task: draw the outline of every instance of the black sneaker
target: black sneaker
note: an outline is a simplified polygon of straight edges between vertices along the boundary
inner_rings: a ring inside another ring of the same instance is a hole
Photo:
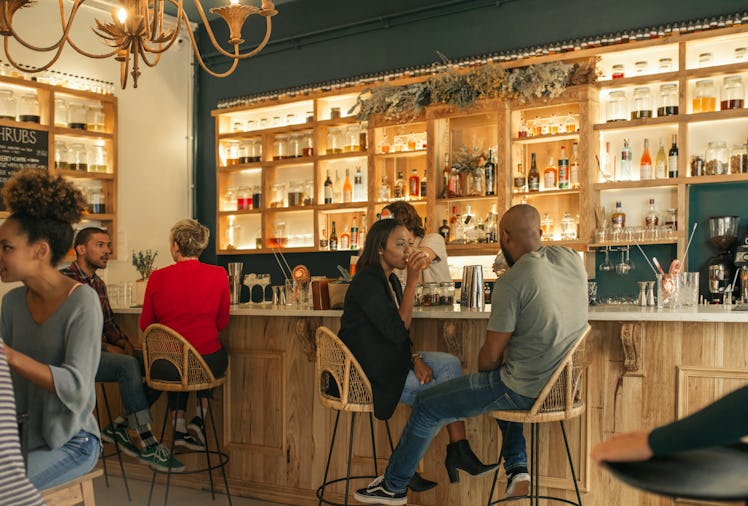
[[[407,490],[400,492],[393,492],[388,489],[384,480],[384,475],[378,477],[369,484],[367,488],[361,489],[355,492],[354,497],[357,501],[367,504],[400,505],[406,505],[407,501]]]
[[[206,443],[205,433],[205,429],[203,421],[200,417],[196,416],[187,425],[187,430],[204,446]]]
[[[142,449],[139,457],[140,461],[148,465],[153,469],[163,472],[168,472],[170,468],[172,473],[177,473],[184,472],[185,465],[176,459],[170,454],[169,450],[162,445],[157,443],[149,447]]]
[[[115,444],[115,440],[121,452],[132,457],[138,458],[140,455],[140,451],[131,440],[127,427],[123,425],[114,425],[110,423],[101,430],[101,437],[102,441],[113,444]]]
[[[177,431],[174,436],[174,447],[181,447],[197,451],[205,451],[205,446],[203,445],[188,433],[182,432]]]

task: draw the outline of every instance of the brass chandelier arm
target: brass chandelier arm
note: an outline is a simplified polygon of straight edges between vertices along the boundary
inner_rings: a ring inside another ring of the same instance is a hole
[[[151,33],[149,39],[143,41],[143,46],[146,52],[158,54],[165,52],[170,48],[178,38],[181,27],[184,10],[182,8],[183,0],[166,0],[177,8],[180,14],[177,18],[177,23],[169,37],[168,40],[160,41],[157,39],[161,36],[162,26],[158,25],[157,20],[162,18],[157,14],[149,24],[151,25]],[[146,43],[157,40],[157,45],[152,47]],[[163,13],[163,3],[159,3],[160,7],[159,15]],[[185,23],[189,28],[189,20],[185,17]],[[146,61],[145,54],[141,51],[144,61]],[[156,58],[155,62],[159,61]],[[148,65],[152,67],[154,65]]]
[[[161,57],[162,52],[155,52],[150,49],[141,46],[140,50],[139,50],[142,61],[149,67],[155,67],[159,61]],[[150,53],[154,55],[154,59],[150,62],[148,59],[147,53]]]
[[[23,68],[24,72],[34,73],[43,71],[47,69],[55,63],[59,58],[61,54],[62,48],[65,46],[60,45],[52,59],[46,64],[44,66],[32,68]],[[21,65],[15,61],[10,52],[9,43],[9,37],[5,35],[4,40],[4,48],[5,54],[10,64],[17,69],[22,69]]]
[[[250,52],[243,54],[239,54],[238,44],[234,46],[235,51],[233,54],[228,52],[221,47],[217,41],[201,5],[199,1],[194,1],[195,5],[201,18],[212,45],[219,54],[229,58],[245,59],[253,56],[262,50],[269,40],[272,28],[270,16],[266,16],[266,31],[265,36],[258,46]],[[193,43],[193,48],[200,61],[202,59],[197,48]]]
[[[203,60],[201,55],[197,47],[196,41],[191,30],[188,30],[189,37],[192,45],[195,56],[201,68],[211,76],[219,78],[225,77],[233,73],[237,67],[239,60],[238,56],[230,55],[233,60],[229,69],[222,73],[216,72],[207,67]],[[238,47],[235,47],[236,50],[238,54]]]
[[[15,31],[10,23],[6,21],[11,33],[5,36],[7,41],[7,37],[11,36],[23,46],[31,50],[38,52],[49,52],[58,49],[62,46],[64,41],[68,39],[70,30],[77,11],[81,4],[85,0],[75,0],[74,4],[72,8],[70,17],[66,25],[64,15],[63,0],[58,0],[61,19],[61,26],[63,33],[60,38],[54,43],[46,47],[36,46],[26,41]],[[56,59],[59,57],[59,52]]]

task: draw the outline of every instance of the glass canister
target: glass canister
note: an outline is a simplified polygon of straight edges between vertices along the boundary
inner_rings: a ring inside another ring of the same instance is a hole
[[[632,120],[639,119],[649,118],[653,117],[652,98],[649,87],[638,87],[634,89],[632,107],[630,116]]]
[[[692,99],[692,113],[711,112],[716,110],[716,90],[713,81],[709,79],[696,81],[695,86],[694,95]]]
[[[741,76],[726,76],[723,81],[720,96],[720,110],[739,109],[744,107],[744,96],[745,98],[744,88]]]
[[[85,145],[81,143],[75,143],[70,146],[69,159],[69,166],[70,170],[73,170],[85,172],[88,170],[88,153]]]
[[[67,103],[64,99],[59,98],[55,99],[54,114],[54,126],[67,127],[68,125],[67,119],[68,117],[68,108]]]
[[[106,211],[105,195],[102,188],[91,188],[88,193],[88,209],[90,214],[104,214]]]
[[[340,107],[331,107],[330,112],[330,119],[332,120],[341,118],[341,111]]]
[[[736,174],[748,172],[748,147],[747,143],[742,145],[735,145],[731,148],[730,157],[730,174]]]
[[[747,60],[748,58],[748,48],[744,47],[739,47],[734,49],[734,58],[736,62],[741,63]]]
[[[455,289],[454,282],[442,282],[439,284],[440,298],[439,305],[445,305],[452,306],[455,302]]]
[[[678,97],[678,91],[677,84],[664,84],[660,86],[657,113],[657,117],[676,115],[679,113]]]
[[[25,94],[20,99],[18,111],[18,121],[34,123],[40,123],[40,106],[36,94]]]
[[[239,142],[238,151],[238,164],[245,164],[250,163],[251,156],[252,142],[251,140],[244,140]]]
[[[346,152],[358,151],[358,147],[359,143],[358,138],[358,132],[357,127],[353,126],[349,126],[343,130],[344,134],[344,140],[343,151]]]
[[[225,160],[226,166],[231,166],[239,164],[239,141],[232,140],[227,143],[225,150]]]
[[[296,158],[301,157],[301,138],[300,134],[293,134],[288,137],[287,148],[289,158]]]
[[[89,172],[106,173],[108,172],[108,152],[106,146],[102,143],[93,144],[91,151],[91,159],[88,168]]]
[[[301,206],[303,199],[303,183],[298,181],[292,181],[288,183],[287,198],[287,202],[289,207]]]
[[[301,141],[301,151],[303,157],[307,157],[314,156],[314,150],[313,146],[312,133],[307,131],[302,134]]]
[[[304,186],[303,205],[305,206],[314,205],[314,186],[312,180],[308,180],[304,182]]]
[[[56,140],[54,147],[54,165],[55,169],[62,170],[69,170],[69,150],[66,144],[62,141]]]
[[[646,61],[638,61],[634,63],[635,70],[635,74],[640,75],[646,74],[648,69],[648,62]]]
[[[283,159],[287,157],[287,148],[286,144],[287,140],[287,136],[283,135],[278,135],[274,138],[273,145],[273,160],[279,160]]]
[[[248,186],[240,186],[235,193],[236,197],[236,210],[247,210],[252,208],[252,199],[251,188]]]
[[[70,102],[68,105],[68,128],[86,130],[87,126],[87,109],[84,103],[77,102]]]
[[[628,111],[625,91],[613,91],[609,93],[606,110],[607,116],[607,122],[622,121],[628,120]]]
[[[434,282],[428,282],[423,284],[422,299],[422,306],[426,307],[439,305],[439,287],[438,283]]]
[[[327,137],[327,145],[326,154],[342,153],[344,144],[343,137],[341,130],[336,128],[331,128],[333,129],[328,130]]]
[[[270,208],[282,208],[287,207],[286,197],[287,189],[287,184],[284,182],[278,182],[271,185],[271,189]]]
[[[658,72],[668,72],[672,71],[672,60],[673,59],[665,57],[667,58],[660,58],[658,61]]]
[[[260,162],[262,159],[262,139],[251,139],[250,142],[250,149],[251,147],[249,162],[251,163]]]
[[[0,90],[0,119],[3,119],[15,121],[17,117],[17,103],[13,91],[9,90]]]
[[[705,156],[705,175],[719,175],[728,173],[729,168],[728,151],[726,142],[722,141],[710,141],[708,145]]]
[[[706,67],[711,65],[712,63],[713,58],[712,53],[708,52],[704,53],[699,54],[697,59],[698,61],[698,66],[701,67]]]
[[[262,201],[262,186],[258,185],[252,187],[252,197],[251,201],[252,209],[261,209],[263,204]]]
[[[612,79],[617,79],[625,77],[624,69],[624,65],[622,64],[614,64],[616,65],[612,65],[611,76]]]
[[[87,130],[97,132],[105,132],[105,116],[104,112],[103,107],[99,102],[88,107],[87,114],[87,123],[86,121]]]

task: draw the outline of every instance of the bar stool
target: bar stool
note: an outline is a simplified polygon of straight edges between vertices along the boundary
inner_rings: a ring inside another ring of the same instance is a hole
[[[588,324],[582,335],[569,349],[551,376],[530,410],[525,411],[499,410],[488,413],[498,420],[531,425],[531,462],[530,471],[532,488],[529,495],[505,498],[492,501],[500,469],[496,469],[487,506],[526,498],[530,498],[530,504],[539,505],[539,499],[561,502],[578,506],[582,506],[576,475],[564,425],[564,421],[580,416],[585,410],[585,405],[581,397],[581,381],[584,370],[580,352],[583,343],[592,330]],[[563,435],[567,456],[578,503],[559,497],[540,495],[539,470],[540,423],[559,422]]]
[[[177,332],[163,324],[152,324],[145,328],[143,350],[146,382],[152,389],[169,392],[188,392],[217,388],[225,383],[225,377],[216,378],[203,358],[187,340]],[[210,397],[207,411],[214,438],[215,450],[210,450],[210,439],[206,434],[205,449],[207,467],[185,472],[179,474],[190,474],[208,471],[212,498],[215,501],[215,489],[212,471],[220,466],[229,506],[232,502],[225,467],[229,456],[221,451],[213,416]],[[158,360],[166,360],[176,368],[180,380],[174,381],[152,378],[150,374],[152,364]],[[167,505],[171,474],[171,467],[168,468],[164,504]],[[161,443],[163,440],[170,409],[166,408],[161,433]],[[150,506],[157,472],[154,468],[148,502]],[[211,455],[218,455],[218,464],[211,464]],[[176,416],[174,421],[172,434],[176,433]],[[170,451],[174,453],[174,441],[173,436]],[[183,453],[204,453],[201,451],[188,451]]]
[[[101,457],[106,486],[109,489],[109,475],[107,465],[107,458],[117,457],[127,496],[129,502],[133,501],[132,500],[122,458],[122,450],[115,434],[114,441],[115,450],[110,453],[101,452]],[[96,382],[96,386],[100,388],[101,393],[109,423],[113,423],[113,419],[111,413],[105,386],[108,383],[117,383],[115,382]],[[101,421],[99,404],[97,400],[95,411],[98,424],[101,428]]]
[[[618,479],[636,488],[664,496],[707,501],[727,501],[742,500],[748,506],[748,444],[738,443],[730,446],[694,450],[661,457],[656,457],[644,462],[604,463],[608,470]]]
[[[373,397],[371,385],[358,361],[343,342],[329,328],[322,326],[316,330],[316,380],[320,403],[325,406],[337,411],[323,481],[316,493],[320,506],[324,503],[335,506],[348,505],[348,498],[351,480],[366,479],[373,479],[379,476],[376,458],[373,418]],[[368,413],[374,466],[374,475],[351,476],[351,461],[356,413]],[[346,477],[327,480],[341,412],[350,412],[351,416]],[[344,503],[336,503],[324,498],[325,489],[330,485],[345,481],[345,494]],[[390,447],[393,448],[392,438],[387,420],[385,420]]]

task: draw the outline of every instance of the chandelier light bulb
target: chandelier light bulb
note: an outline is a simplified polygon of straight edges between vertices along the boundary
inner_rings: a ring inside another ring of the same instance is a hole
[[[117,17],[120,23],[124,24],[128,17],[127,12],[122,6],[117,12]]]
[[[239,0],[230,0],[230,4],[233,5],[237,5],[239,4]]]

